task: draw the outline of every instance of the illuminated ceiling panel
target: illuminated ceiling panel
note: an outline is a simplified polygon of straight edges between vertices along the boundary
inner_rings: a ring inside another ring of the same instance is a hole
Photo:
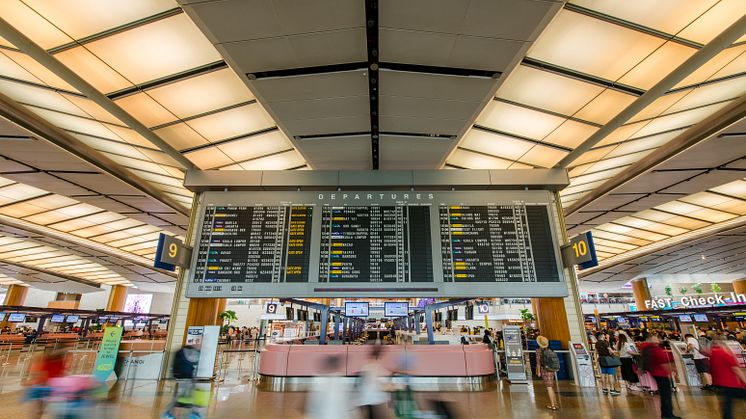
[[[604,22],[600,20],[563,9],[527,53],[529,57],[574,70],[611,80],[618,80],[662,45],[665,41],[647,34]]]

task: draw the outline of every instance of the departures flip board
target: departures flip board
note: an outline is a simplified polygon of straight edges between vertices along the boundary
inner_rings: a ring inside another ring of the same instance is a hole
[[[557,220],[551,193],[543,191],[366,192],[274,192],[205,192],[200,199],[199,216],[187,291],[187,297],[423,297],[565,296],[567,292],[559,255]]]

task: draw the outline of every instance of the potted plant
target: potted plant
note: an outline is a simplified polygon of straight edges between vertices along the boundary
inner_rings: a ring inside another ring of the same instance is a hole
[[[221,326],[222,324],[221,330],[225,333],[232,322],[238,320],[236,313],[232,310],[226,310],[222,312],[217,316],[221,319]]]
[[[717,283],[712,283],[711,285],[710,283],[710,288],[713,293],[717,293],[721,291],[722,290],[721,286]]]
[[[681,287],[679,290],[679,292],[683,295],[685,295],[688,291],[689,290],[685,287]]]
[[[669,296],[673,296],[673,291],[671,286],[670,285],[666,285],[664,289],[666,295]]]
[[[697,284],[692,285],[692,290],[697,294],[701,294],[704,292],[700,283],[695,283]]]
[[[520,315],[525,325],[531,324],[530,323],[530,322],[535,321],[535,316],[528,310],[530,309],[520,309]]]

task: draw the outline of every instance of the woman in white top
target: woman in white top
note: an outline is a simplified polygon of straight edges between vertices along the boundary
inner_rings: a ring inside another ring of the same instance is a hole
[[[388,393],[385,390],[385,379],[390,373],[383,367],[379,361],[382,349],[381,347],[376,345],[372,348],[368,362],[362,368],[360,372],[360,381],[358,405],[362,408],[362,417],[368,419],[376,419],[386,417],[385,409],[389,399]]]
[[[639,379],[633,367],[634,363],[633,356],[639,354],[635,345],[626,333],[621,332],[618,337],[617,348],[621,363],[621,372],[622,378],[627,384],[627,389],[631,391],[637,391],[641,389],[638,387]]]

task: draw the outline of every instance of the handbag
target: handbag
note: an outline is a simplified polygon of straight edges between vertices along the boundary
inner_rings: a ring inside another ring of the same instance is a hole
[[[621,366],[621,360],[619,357],[615,356],[603,356],[599,357],[599,364],[601,367],[610,368],[615,368]]]

